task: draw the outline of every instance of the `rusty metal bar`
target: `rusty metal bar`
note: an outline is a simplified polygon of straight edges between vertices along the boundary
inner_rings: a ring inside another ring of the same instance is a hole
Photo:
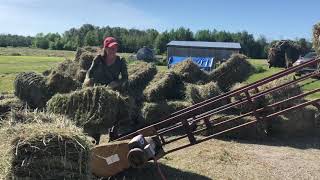
[[[266,115],[266,119],[269,119],[273,117],[296,109],[301,108],[314,103],[320,101],[320,98],[314,100],[305,102],[287,109],[280,111],[276,113],[271,114],[267,116]],[[211,139],[215,137],[224,133],[229,132],[236,129],[250,125],[257,122],[257,120],[253,120],[253,121],[248,122],[231,128],[224,130],[209,136],[203,139],[197,141],[197,143],[200,143]],[[180,147],[167,151],[167,154],[187,147],[191,145],[190,143],[189,145]]]
[[[182,123],[185,130],[188,138],[191,144],[195,144],[196,142],[195,136],[193,134],[188,121],[187,120],[183,120]]]
[[[316,102],[320,101],[320,98],[317,98],[317,99],[305,102],[306,103],[302,103],[298,105],[285,109],[269,115],[265,117],[267,118],[271,118],[278,115],[282,114],[291,110],[293,110],[297,109],[301,107],[306,107],[304,106],[310,105]]]
[[[306,93],[300,94],[284,100],[268,105],[262,108],[256,110],[257,113],[262,112],[272,107],[276,107],[280,105],[289,101],[291,101],[302,97],[307,96],[316,92],[319,92],[320,90],[320,88],[313,90]],[[234,121],[247,116],[252,115],[255,113],[252,111],[247,113],[246,113],[230,119],[217,123],[216,123],[212,126],[215,127],[229,122]],[[206,130],[206,128],[202,128],[202,129],[195,131],[194,130],[194,134],[196,134],[202,132]],[[203,118],[199,118],[199,119],[194,120],[194,122],[197,122],[201,120]],[[268,117],[263,117],[266,118]]]
[[[297,79],[272,88],[262,92],[260,92],[252,96],[251,95],[252,99],[256,99],[264,96],[269,93],[276,91],[280,89],[291,85],[305,80],[309,78],[317,75],[320,74],[318,71],[317,73],[311,74],[301,77]],[[211,114],[210,115],[221,112],[230,108],[235,106],[243,104],[248,102],[247,98],[243,98],[243,99],[237,101],[233,103],[230,103],[215,109],[205,112],[198,116],[199,118],[204,117],[208,117],[205,115],[209,114],[207,115]],[[221,111],[220,110],[220,109],[224,109]],[[229,108],[224,108],[227,107]]]

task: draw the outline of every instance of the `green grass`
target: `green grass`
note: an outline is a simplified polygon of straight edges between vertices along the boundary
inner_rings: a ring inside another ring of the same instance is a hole
[[[40,73],[46,70],[60,62],[64,60],[64,57],[44,57],[24,56],[0,56],[0,93],[7,92],[11,93],[13,90],[13,82],[16,75],[21,72],[25,72],[32,71]]]

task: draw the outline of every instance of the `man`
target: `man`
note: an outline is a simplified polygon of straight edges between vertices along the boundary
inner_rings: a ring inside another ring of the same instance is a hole
[[[116,39],[112,37],[107,37],[104,41],[102,50],[101,54],[97,55],[94,59],[90,68],[87,73],[84,81],[83,86],[86,87],[97,85],[106,85],[113,89],[121,87],[126,85],[128,78],[127,65],[125,60],[116,55],[118,48],[118,43]],[[121,80],[119,77],[121,73]]]
[[[112,37],[107,37],[104,41],[102,50],[101,54],[97,55],[94,59],[86,75],[83,85],[83,87],[88,87],[96,85],[106,85],[113,89],[125,88],[128,78],[127,65],[125,60],[116,55],[118,48],[118,43],[116,39]],[[109,135],[111,140],[117,137],[117,129],[118,121],[111,129]],[[100,140],[100,134],[96,134],[92,136],[96,141],[97,145]],[[121,74],[121,80],[119,77]]]

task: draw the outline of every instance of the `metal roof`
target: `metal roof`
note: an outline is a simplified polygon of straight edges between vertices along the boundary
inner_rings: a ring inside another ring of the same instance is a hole
[[[214,48],[231,49],[241,49],[241,47],[240,43],[228,42],[215,42],[197,41],[171,41],[171,42],[166,45],[169,46],[174,46],[189,47],[193,47],[210,48]]]

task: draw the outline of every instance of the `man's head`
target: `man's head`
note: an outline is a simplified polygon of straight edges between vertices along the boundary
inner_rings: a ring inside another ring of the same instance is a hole
[[[108,56],[110,55],[111,56],[115,56],[117,52],[118,48],[118,44],[116,39],[113,37],[106,37],[104,41],[104,45],[103,43],[104,49],[108,55]]]

